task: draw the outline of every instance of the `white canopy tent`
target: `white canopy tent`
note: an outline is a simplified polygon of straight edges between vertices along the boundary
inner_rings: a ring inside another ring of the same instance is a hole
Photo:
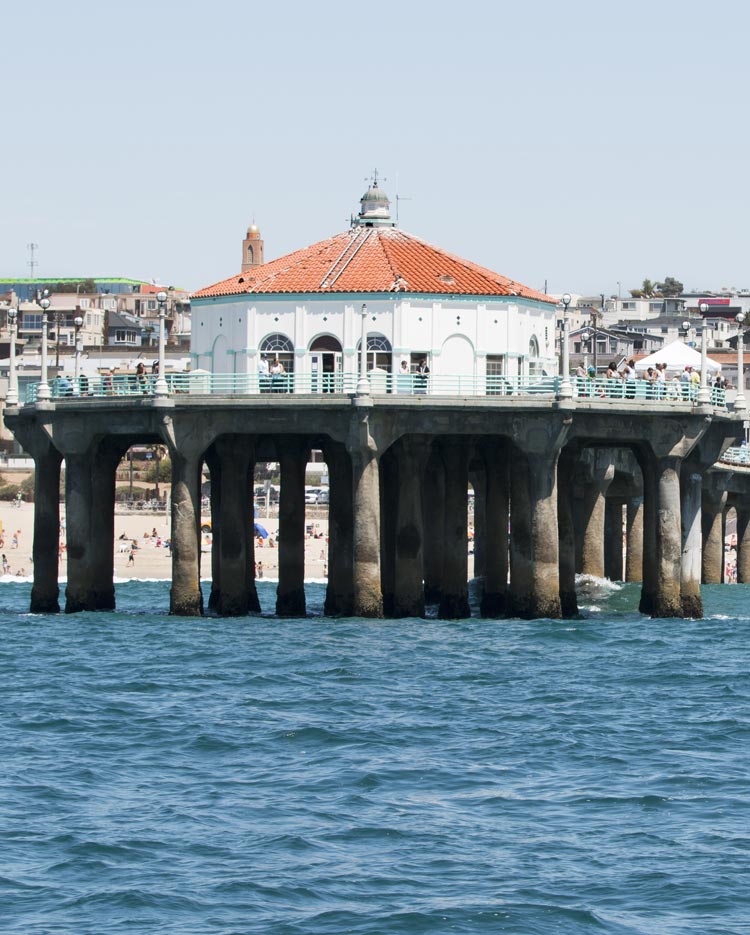
[[[653,367],[658,363],[666,363],[668,371],[682,371],[686,366],[690,366],[694,369],[700,371],[701,365],[701,353],[678,339],[663,348],[636,362],[635,368],[638,373]],[[709,373],[714,373],[721,370],[721,365],[707,357],[707,368]]]

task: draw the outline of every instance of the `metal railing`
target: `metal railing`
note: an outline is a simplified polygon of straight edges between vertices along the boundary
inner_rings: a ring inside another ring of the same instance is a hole
[[[750,466],[750,447],[744,445],[737,447],[730,447],[725,451],[720,460],[723,463],[742,465],[746,465]]]
[[[553,400],[559,393],[563,378],[557,376],[537,376],[405,374],[374,370],[367,373],[372,396],[417,397],[545,397]],[[358,374],[289,374],[270,376],[254,374],[217,374],[200,370],[165,374],[170,395],[241,397],[286,394],[327,397],[356,394]],[[574,399],[695,402],[699,387],[684,381],[654,383],[649,381],[596,378],[581,378],[573,376],[571,382]],[[156,376],[127,373],[80,376],[77,387],[67,376],[54,379],[49,383],[51,399],[154,396]],[[724,389],[711,388],[711,403],[717,407],[726,407],[726,399]],[[26,385],[25,403],[36,403],[39,383]]]

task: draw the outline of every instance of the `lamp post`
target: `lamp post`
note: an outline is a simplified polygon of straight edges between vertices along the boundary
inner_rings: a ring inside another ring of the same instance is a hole
[[[9,344],[9,383],[6,401],[6,406],[18,406],[18,387],[16,363],[16,344],[17,322],[18,312],[17,308],[8,308],[8,314]]]
[[[50,398],[50,388],[48,382],[48,312],[50,305],[50,299],[47,297],[45,289],[45,293],[38,303],[42,310],[41,356],[41,381],[38,388],[37,395],[37,400],[42,401],[48,401]]]
[[[168,387],[165,376],[165,323],[167,296],[166,291],[161,291],[157,293],[159,325],[158,366],[158,374],[155,386],[154,391],[156,397],[167,397],[169,393]]]
[[[581,333],[581,339],[585,346],[584,357],[584,367],[588,370],[588,361],[589,341],[591,337],[591,333],[588,329],[584,329]]]
[[[570,399],[573,395],[573,389],[570,380],[568,329],[568,309],[571,302],[571,298],[570,294],[566,293],[562,296],[563,314],[561,366],[562,371],[561,375],[562,379],[558,391],[558,399]]]
[[[699,310],[701,314],[701,362],[700,385],[697,396],[697,403],[704,404],[710,403],[711,399],[711,394],[708,385],[708,374],[707,351],[708,331],[706,326],[705,317],[708,310],[708,305],[702,302],[699,306]]]
[[[73,396],[80,396],[80,372],[81,342],[80,333],[83,323],[83,317],[77,316],[74,320],[75,335],[74,356],[74,377]]]
[[[747,316],[745,312],[741,311],[735,316],[739,326],[737,346],[737,393],[734,403],[734,411],[745,411],[747,406],[744,394],[744,333],[743,328],[744,322]]]
[[[356,391],[356,396],[368,396],[370,393],[370,385],[367,376],[367,329],[366,325],[367,311],[367,304],[363,303],[361,309],[361,346],[360,369],[359,379],[357,384]]]

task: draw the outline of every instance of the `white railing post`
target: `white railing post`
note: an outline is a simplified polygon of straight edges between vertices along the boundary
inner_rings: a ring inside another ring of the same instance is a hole
[[[573,389],[570,380],[570,376],[568,330],[568,310],[571,300],[571,296],[566,292],[562,297],[563,310],[561,360],[561,381],[557,393],[557,399],[571,399],[573,395]]]
[[[48,316],[47,314],[50,304],[49,298],[45,296],[39,302],[42,312],[41,356],[41,381],[38,387],[37,394],[37,400],[42,401],[48,401],[50,398],[50,389],[48,381]]]
[[[367,310],[367,304],[363,303],[361,309],[361,351],[359,380],[357,384],[356,391],[356,396],[370,396],[370,384],[367,375],[367,328],[366,324]]]
[[[18,310],[17,308],[9,308],[8,313],[9,339],[9,383],[6,401],[6,406],[17,406],[19,401],[18,398],[18,378],[16,364],[16,341]]]

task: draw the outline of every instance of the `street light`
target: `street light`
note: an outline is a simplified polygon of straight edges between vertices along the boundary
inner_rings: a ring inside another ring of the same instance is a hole
[[[367,306],[364,302],[361,307],[361,343],[360,374],[356,389],[357,396],[370,396],[370,385],[367,376],[367,329],[366,325],[367,311]]]
[[[585,343],[584,360],[584,366],[587,370],[588,366],[588,358],[589,342],[591,338],[592,334],[586,327],[581,333],[581,339],[584,345]]]
[[[744,411],[747,407],[744,392],[744,334],[743,325],[747,316],[745,312],[739,311],[735,317],[739,326],[737,346],[737,368],[738,378],[737,393],[734,403],[734,411]]]
[[[9,342],[9,385],[6,400],[6,406],[18,406],[18,388],[16,364],[16,340],[18,312],[17,308],[8,308],[8,314]]]
[[[161,291],[157,293],[159,325],[158,368],[158,374],[155,386],[154,391],[156,397],[167,397],[169,393],[168,387],[165,376],[165,323],[167,296],[166,291]]]
[[[50,306],[50,300],[45,290],[42,298],[37,301],[42,310],[41,356],[41,381],[38,388],[37,395],[37,400],[46,401],[50,400],[50,388],[48,382],[48,310]]]
[[[701,314],[701,363],[700,386],[697,396],[697,403],[702,404],[710,403],[711,395],[708,385],[708,373],[707,352],[708,330],[706,326],[705,316],[708,311],[708,305],[702,302],[699,306],[699,310]]]
[[[570,378],[568,335],[568,309],[571,302],[571,298],[570,294],[564,293],[561,300],[563,305],[562,350],[561,359],[562,379],[559,387],[558,394],[558,399],[568,399],[573,397],[573,390]]]
[[[80,333],[83,323],[83,319],[80,315],[74,319],[75,335],[74,358],[75,362],[74,367],[74,380],[73,395],[76,396],[80,395],[80,372],[81,344]]]

